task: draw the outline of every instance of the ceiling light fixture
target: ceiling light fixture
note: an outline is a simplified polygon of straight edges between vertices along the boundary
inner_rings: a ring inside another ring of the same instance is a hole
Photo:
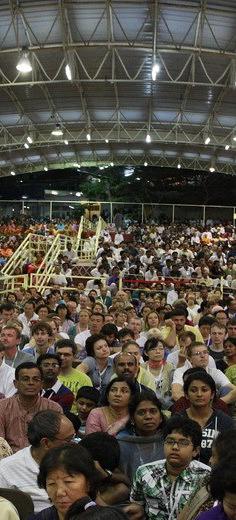
[[[91,139],[91,135],[89,131],[86,136],[86,138],[89,142]]]
[[[48,167],[46,166],[44,166],[44,171],[48,171]]]
[[[83,194],[83,192],[76,192],[75,196],[76,195],[78,197],[82,196]]]
[[[72,79],[72,72],[71,68],[69,64],[68,63],[65,67],[65,72],[68,80],[71,81]]]
[[[17,174],[13,171],[10,172],[12,176],[15,176]]]
[[[28,143],[24,143],[24,146],[27,150],[29,148],[29,144]]]
[[[109,140],[107,139],[104,140],[106,141],[104,142],[109,143]]]
[[[204,140],[205,145],[208,145],[210,143],[210,139],[211,140],[209,136],[208,136],[205,138],[205,142]]]
[[[160,66],[156,61],[154,64],[153,62],[152,71],[152,80],[155,81],[156,81],[157,76],[160,71]]]
[[[68,145],[68,140],[64,140],[64,144],[67,145]]]
[[[55,136],[62,136],[63,134],[63,129],[62,129],[60,124],[58,122],[55,127],[52,131],[51,134]]]
[[[211,173],[215,172],[215,167],[214,166],[210,166],[209,170]]]
[[[151,141],[151,137],[149,133],[146,135],[146,143],[150,143]]]
[[[145,168],[147,165],[148,167],[148,164],[146,160],[144,163]]]
[[[226,151],[229,150],[230,146],[231,145],[226,144],[228,145],[225,145],[225,149]]]
[[[33,138],[32,140],[31,136],[27,136],[27,139],[28,143],[32,144],[33,142]]]
[[[71,209],[74,209],[74,206],[69,205],[70,210]]]
[[[178,163],[177,168],[180,169],[181,169],[181,165],[182,164]]]
[[[16,68],[19,72],[24,74],[32,71],[32,67],[31,63],[29,59],[29,52],[25,49],[23,49],[20,57],[17,63]]]
[[[52,190],[51,193],[53,195],[58,195],[58,191],[54,190]]]
[[[113,161],[112,163],[111,161],[110,166],[113,167],[114,165]]]

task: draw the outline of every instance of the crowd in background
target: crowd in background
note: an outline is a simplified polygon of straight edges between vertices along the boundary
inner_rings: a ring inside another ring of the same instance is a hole
[[[235,231],[231,225],[211,224],[204,227],[184,224],[132,224],[126,229],[108,225],[102,232],[96,257],[90,269],[91,276],[76,282],[69,277],[79,262],[77,253],[69,242],[63,254],[59,255],[50,287],[39,293],[36,286],[27,290],[20,287],[15,291],[3,294],[0,309],[0,435],[1,439],[0,488],[23,491],[30,495],[29,513],[25,518],[43,520],[73,520],[83,518],[130,518],[166,519],[236,520],[236,438],[235,434],[236,402],[236,247]]]

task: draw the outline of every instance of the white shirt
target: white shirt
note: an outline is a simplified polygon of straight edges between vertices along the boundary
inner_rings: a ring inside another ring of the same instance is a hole
[[[230,385],[230,381],[229,380],[221,370],[215,368],[211,368],[207,367],[206,370],[207,373],[212,376],[218,389],[224,387],[226,387]],[[186,370],[187,369],[183,366],[184,367],[178,368],[174,371],[173,380],[173,384],[177,383],[183,386],[183,375]]]
[[[168,355],[166,360],[167,362],[172,364],[176,369],[178,364],[179,348],[172,352]],[[209,360],[208,364],[209,368],[216,368],[216,365],[214,360],[212,356],[209,355]],[[185,364],[181,367],[179,368],[185,368],[186,371],[188,368],[192,368],[192,366],[189,360],[186,359]]]
[[[77,344],[84,348],[85,346],[86,339],[91,336],[91,334],[90,330],[86,330],[84,331],[79,333],[75,336],[74,341]]]
[[[23,327],[22,334],[28,336],[30,339],[31,335],[31,329],[30,325],[31,321],[36,321],[40,319],[36,313],[33,314],[32,319],[31,317],[29,321],[24,312],[18,316],[19,322],[20,320],[23,325]]]
[[[6,398],[10,397],[16,393],[16,389],[13,382],[15,378],[15,369],[14,369],[6,364],[4,360],[3,360],[1,365],[0,368],[0,393],[4,394]]]
[[[37,513],[46,508],[51,506],[48,496],[45,490],[38,487],[37,480],[39,469],[38,465],[31,455],[30,446],[24,448],[16,453],[0,461],[0,487],[10,489],[17,489],[30,495],[34,504],[34,512]]]

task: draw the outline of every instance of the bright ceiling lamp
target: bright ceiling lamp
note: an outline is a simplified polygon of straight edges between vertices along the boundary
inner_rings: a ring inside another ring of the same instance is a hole
[[[32,144],[33,142],[33,138],[32,140],[31,136],[27,136],[27,139],[28,143]]]
[[[209,170],[211,173],[215,172],[215,167],[214,166],[210,166]]]
[[[69,64],[66,64],[65,68],[65,72],[68,80],[71,81],[72,79],[72,72],[71,68]]]
[[[75,196],[76,195],[78,197],[82,196],[83,194],[83,192],[76,192]]]
[[[204,140],[205,145],[208,145],[210,143],[210,139],[211,140],[209,136],[208,136],[205,138],[205,142]]]
[[[112,163],[111,161],[110,166],[113,167],[114,165],[113,161]]]
[[[108,138],[107,140],[106,138],[105,141],[108,145],[109,141]]]
[[[51,134],[55,136],[61,136],[63,135],[63,131],[60,124],[58,122],[55,127],[52,131]]]
[[[29,144],[28,143],[24,143],[24,146],[27,150],[29,148]]]
[[[146,143],[150,143],[151,141],[151,137],[149,133],[147,133],[146,138]]]
[[[91,135],[89,131],[86,136],[86,138],[89,142],[91,139]]]
[[[231,145],[226,144],[228,145],[225,145],[225,149],[226,151],[229,150],[230,146]]]
[[[29,53],[27,50],[23,49],[20,57],[18,62],[17,63],[16,68],[19,72],[24,74],[32,71],[32,67],[31,63],[29,59]]]
[[[64,144],[67,145],[68,145],[68,140],[64,140]]]
[[[12,176],[15,176],[16,175],[14,171],[12,171],[10,172]]]
[[[55,196],[58,195],[58,191],[54,190],[53,191],[52,189],[51,194]]]
[[[181,169],[181,166],[180,161],[177,166],[178,169]]]
[[[152,80],[155,81],[156,81],[157,75],[159,74],[160,70],[160,66],[156,61],[154,64],[153,62],[152,71]]]
[[[144,163],[145,168],[147,165],[148,167],[148,164],[146,160]]]
[[[46,166],[44,166],[44,171],[48,171],[48,167]]]

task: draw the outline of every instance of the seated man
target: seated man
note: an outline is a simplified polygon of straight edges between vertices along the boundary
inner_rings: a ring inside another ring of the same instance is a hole
[[[28,446],[27,427],[29,422],[38,411],[52,409],[63,413],[61,408],[57,403],[39,396],[42,388],[42,377],[41,372],[37,365],[31,362],[27,362],[17,366],[15,373],[15,379],[14,383],[17,391],[17,393],[11,397],[0,400],[0,436],[6,440],[14,452]]]
[[[178,307],[170,313],[170,319],[165,320],[165,325],[162,329],[162,338],[170,350],[179,345],[179,341],[178,339],[181,332],[185,331],[190,331],[194,333],[197,341],[203,342],[202,336],[198,327],[186,325],[187,317],[188,313],[185,308]]]
[[[64,385],[57,379],[59,375],[62,362],[60,358],[57,354],[49,353],[39,356],[37,362],[37,366],[41,369],[43,377],[42,384],[43,388],[41,394],[41,396],[51,400],[58,403],[62,408],[64,413],[68,412],[71,408],[74,400],[74,394]]]
[[[23,352],[27,353],[33,356],[35,362],[39,356],[45,354],[49,352],[53,352],[53,349],[49,347],[49,339],[52,335],[52,330],[50,326],[47,322],[42,321],[38,321],[37,323],[33,325],[32,330],[32,338],[31,342],[25,345],[23,349]]]
[[[20,330],[17,325],[13,325],[10,321],[9,324],[3,327],[0,334],[0,340],[4,347],[5,351],[5,363],[13,368],[17,368],[21,364],[25,362],[32,361],[33,363],[34,359],[33,356],[20,350],[19,347],[21,340],[22,336]]]
[[[135,385],[137,393],[138,394],[143,390],[154,393],[151,389],[146,386],[138,381],[138,370],[139,368],[138,361],[134,354],[125,352],[117,355],[114,359],[114,367],[115,377],[123,377],[128,380],[133,382]]]
[[[231,390],[235,391],[236,387],[230,383],[229,379],[218,369],[209,367],[209,355],[208,350],[204,343],[196,342],[187,347],[187,357],[190,362],[191,367],[196,367],[205,368],[208,373],[212,376],[216,384],[217,389],[220,395],[221,396],[227,394]],[[188,369],[184,365],[174,371],[172,386],[172,396],[175,402],[183,396],[184,396],[183,385],[183,374]],[[230,400],[223,399],[227,402],[230,402]]]
[[[178,416],[174,416],[167,423],[164,435],[164,450],[166,459],[142,465],[137,469],[132,488],[130,497],[131,501],[143,506],[146,512],[146,518],[150,520],[155,520],[158,518],[165,520],[176,519],[180,511],[184,506],[192,494],[206,477],[210,471],[209,467],[193,459],[198,456],[202,437],[201,427],[196,422],[189,419]]]
[[[35,514],[51,505],[47,494],[45,490],[38,487],[37,480],[39,469],[39,465],[46,452],[53,447],[59,446],[72,440],[75,432],[72,423],[65,416],[58,412],[53,410],[46,410],[37,413],[28,424],[27,437],[30,445],[20,450],[15,454],[0,461],[0,487],[8,489],[18,489],[30,495],[34,504]]]
[[[85,374],[79,371],[79,367],[78,369],[73,368],[73,363],[77,350],[75,343],[71,340],[67,339],[62,339],[57,341],[55,345],[55,349],[61,360],[62,364],[61,363],[60,373],[58,378],[61,383],[71,390],[75,398],[79,389],[84,386],[93,386],[90,378]],[[76,407],[75,402],[72,407],[72,411],[76,413]]]

